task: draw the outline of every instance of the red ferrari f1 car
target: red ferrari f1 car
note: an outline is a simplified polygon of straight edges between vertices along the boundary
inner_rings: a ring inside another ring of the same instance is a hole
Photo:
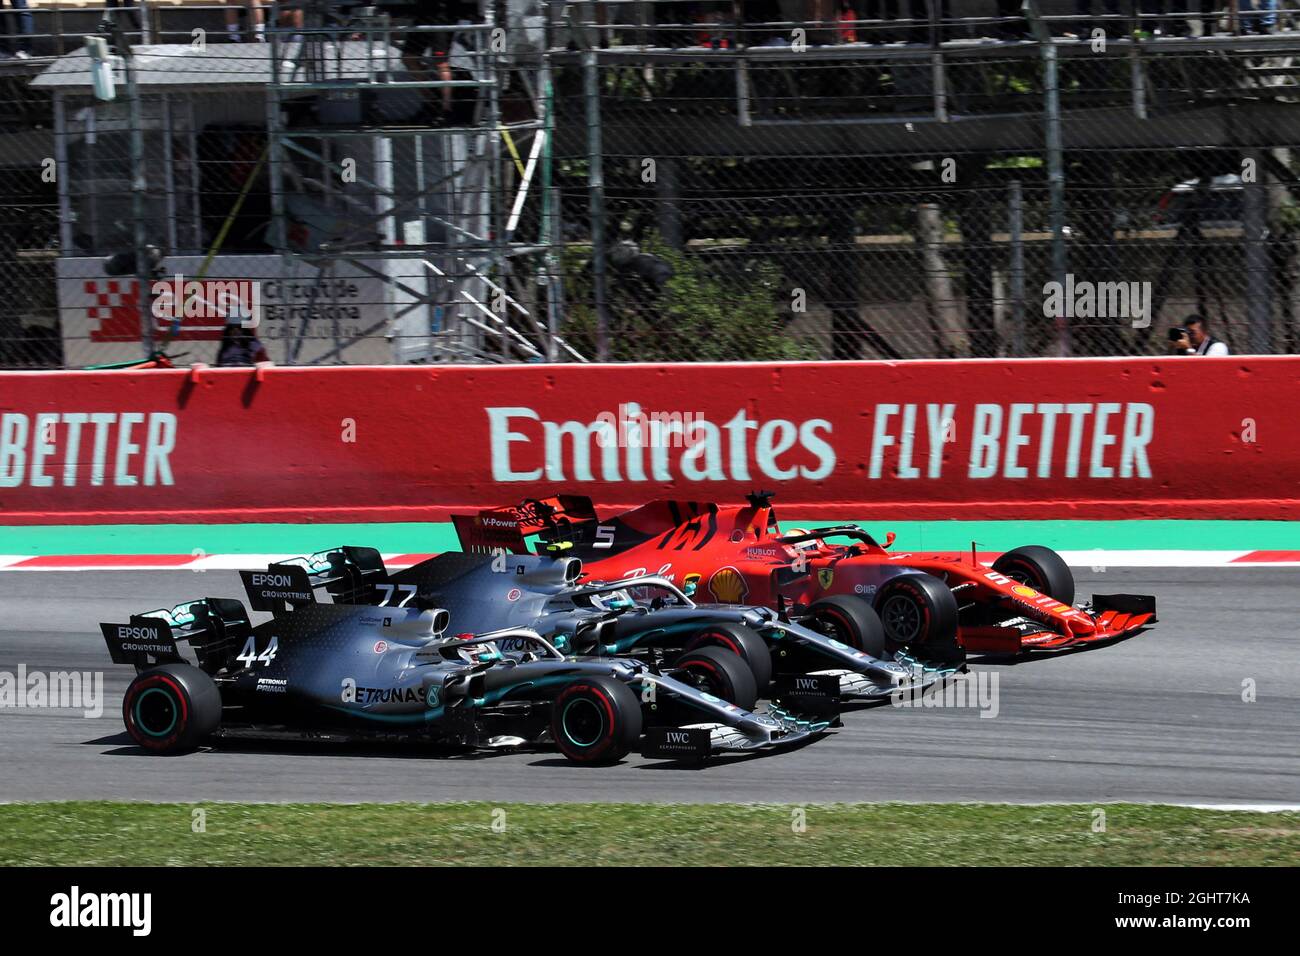
[[[767,493],[756,493],[742,507],[661,499],[610,518],[599,518],[589,498],[566,495],[524,502],[520,506],[453,517],[463,549],[527,552],[527,537],[537,534],[539,550],[582,558],[588,577],[620,579],[647,572],[677,580],[701,598],[723,604],[764,604],[877,657],[903,649],[929,659],[949,659],[964,652],[1003,655],[1034,651],[1055,651],[1118,640],[1157,622],[1154,596],[1123,594],[1094,595],[1091,602],[1075,604],[1075,583],[1070,569],[1057,553],[1040,545],[1017,547],[985,566],[972,555],[927,556],[887,551],[896,537],[891,531],[883,545],[858,526],[848,525],[782,532]]]

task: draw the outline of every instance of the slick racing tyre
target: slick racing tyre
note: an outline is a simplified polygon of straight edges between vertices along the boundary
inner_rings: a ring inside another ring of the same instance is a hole
[[[1073,605],[1075,594],[1075,583],[1071,570],[1058,553],[1044,546],[1030,545],[1018,547],[1005,553],[995,560],[992,566],[993,570],[1049,596],[1066,605]]]
[[[822,633],[851,647],[876,657],[884,656],[886,648],[885,635],[880,617],[870,603],[860,597],[849,595],[835,595],[815,601],[809,608],[808,615]]]
[[[763,638],[749,627],[732,623],[720,623],[710,625],[695,634],[687,643],[684,649],[687,653],[703,646],[713,646],[725,648],[740,657],[749,667],[753,675],[757,693],[761,696],[766,692],[772,678],[773,664],[771,652]]]
[[[683,654],[674,665],[678,679],[702,691],[746,710],[753,710],[758,697],[754,675],[748,664],[734,653],[721,647],[703,646]]]
[[[609,677],[595,676],[577,680],[565,687],[555,699],[552,710],[551,727],[552,738],[563,755],[573,762],[583,764],[604,764],[617,762],[626,756],[639,740],[642,729],[642,715],[637,695],[625,684]]]
[[[146,750],[161,754],[180,753],[192,750],[216,730],[221,720],[222,704],[219,690],[210,676],[192,665],[181,663],[172,663],[147,670],[135,677],[128,687],[123,700],[123,716],[127,731],[135,743]]]
[[[958,608],[952,592],[944,582],[929,574],[904,574],[891,579],[878,592],[874,606],[880,618],[887,647],[892,650],[907,646],[930,653],[955,646],[958,626]]]

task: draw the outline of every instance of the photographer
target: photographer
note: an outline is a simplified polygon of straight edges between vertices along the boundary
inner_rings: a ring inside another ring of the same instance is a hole
[[[1169,330],[1170,353],[1177,355],[1225,356],[1230,354],[1227,344],[1209,335],[1206,320],[1198,314],[1192,314],[1185,318],[1183,327],[1174,327]]]
[[[225,325],[218,349],[216,365],[220,367],[247,366],[270,362],[269,356],[265,348],[252,329],[244,326],[241,318],[231,318]]]

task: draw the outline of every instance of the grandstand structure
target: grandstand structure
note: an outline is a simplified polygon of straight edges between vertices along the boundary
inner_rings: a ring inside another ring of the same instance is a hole
[[[1198,312],[1239,352],[1296,352],[1300,221],[1295,207],[1299,38],[1288,3],[1272,15],[1233,0],[1155,16],[1122,1],[1119,15],[1076,19],[1073,2],[845,2],[505,2],[453,10],[448,4],[363,7],[303,0],[266,4],[264,33],[245,7],[147,3],[111,11],[52,2],[35,5],[30,58],[0,59],[4,231],[0,267],[13,294],[0,304],[0,366],[79,367],[136,359],[154,349],[212,362],[224,319],[198,306],[195,316],[159,318],[144,264],[158,248],[160,276],[257,285],[260,335],[278,364],[901,358],[1149,354],[1165,349],[1165,329]],[[97,97],[86,36],[108,39],[115,99]],[[106,258],[135,252],[135,275],[108,275]]]

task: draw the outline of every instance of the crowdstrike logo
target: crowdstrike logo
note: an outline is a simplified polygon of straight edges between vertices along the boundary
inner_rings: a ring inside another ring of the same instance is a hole
[[[824,479],[833,471],[837,456],[829,440],[833,424],[819,417],[798,421],[780,418],[763,421],[751,418],[743,408],[720,424],[700,414],[685,419],[678,413],[644,412],[635,402],[619,406],[623,423],[642,422],[626,429],[638,439],[622,443],[619,422],[606,412],[589,421],[548,421],[528,406],[486,408],[489,423],[492,476],[496,482],[571,481],[749,481],[762,477],[774,480]],[[592,470],[599,458],[599,478]]]
[[[56,893],[51,898],[50,925],[57,928],[70,928],[129,927],[136,937],[148,936],[151,931],[151,918],[152,898],[150,893],[82,893],[77,885],[73,885],[68,893]]]

